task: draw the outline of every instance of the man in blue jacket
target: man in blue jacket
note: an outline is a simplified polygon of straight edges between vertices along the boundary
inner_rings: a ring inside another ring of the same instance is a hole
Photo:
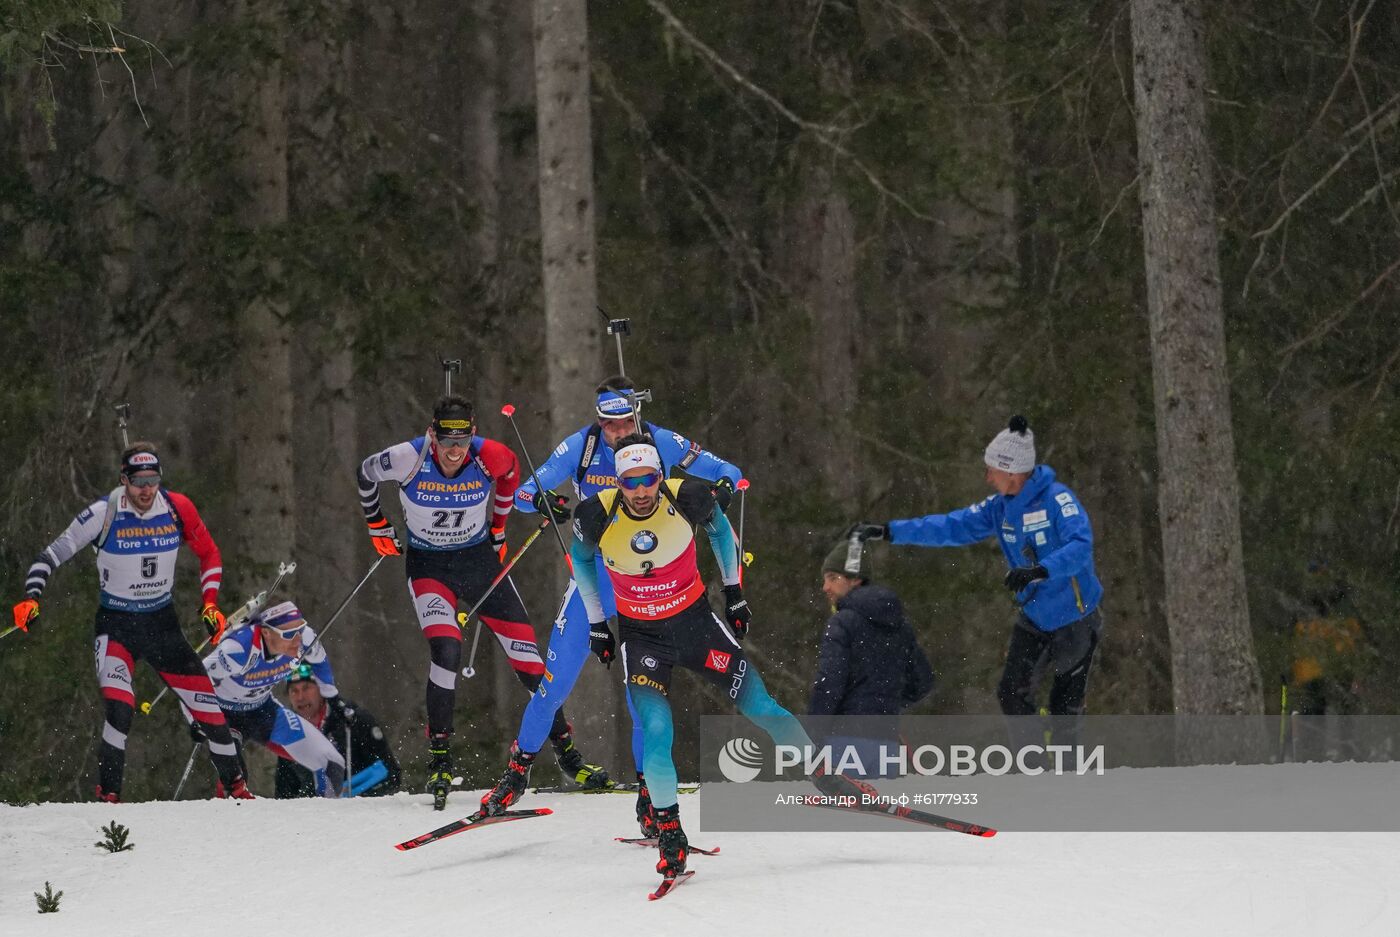
[[[1084,703],[1091,664],[1101,631],[1100,603],[1103,591],[1093,564],[1093,538],[1088,516],[1072,491],[1058,481],[1050,466],[1036,464],[1033,435],[1023,417],[1016,415],[985,449],[986,481],[997,492],[979,503],[960,510],[882,524],[858,524],[855,534],[862,539],[886,539],[894,545],[964,546],[996,537],[1010,568],[1003,583],[1014,594],[1021,611],[1011,637],[998,695],[1002,711],[1009,716],[1035,715],[1037,688],[1048,670],[1054,673],[1049,705],[1050,715],[1075,717],[1068,721],[1058,720],[1055,742],[1073,744]]]

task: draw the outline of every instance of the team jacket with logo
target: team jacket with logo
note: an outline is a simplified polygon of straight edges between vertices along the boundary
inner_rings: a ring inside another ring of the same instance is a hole
[[[275,686],[286,680],[298,661],[295,655],[270,656],[261,639],[261,627],[250,626],[227,634],[213,653],[204,658],[204,666],[211,679],[221,708],[239,711],[250,711],[259,707],[271,696]],[[311,665],[313,676],[323,696],[328,699],[337,696],[338,692],[324,646],[315,642],[315,631],[308,625],[301,630],[301,653],[305,655],[304,661]]]
[[[595,424],[582,428],[561,442],[544,464],[538,468],[537,477],[546,490],[554,490],[567,481],[572,482],[578,502],[616,486],[614,451],[601,437],[599,427]],[[718,457],[677,433],[645,422],[644,427],[652,435],[666,475],[673,468],[680,468],[691,476],[713,482],[725,477],[736,485],[743,475],[738,467]],[[537,489],[532,479],[526,479],[516,493],[515,506],[522,512],[535,512],[533,502]],[[592,453],[580,476],[579,469],[592,439]]]
[[[518,462],[512,450],[497,441],[474,436],[468,460],[454,478],[445,477],[431,451],[419,458],[424,446],[429,444],[425,436],[390,447],[365,459],[358,472],[359,491],[365,519],[372,522],[382,517],[377,488],[382,481],[399,482],[399,497],[404,511],[410,545],[420,549],[442,551],[460,549],[484,541],[491,527],[504,527],[519,480]],[[494,501],[490,496],[493,480],[495,485]]]
[[[616,487],[586,499],[575,512],[574,539],[571,551],[575,580],[592,623],[604,620],[593,557],[601,554],[614,590],[619,614],[633,619],[654,620],[672,617],[701,598],[706,590],[697,565],[694,525],[704,525],[719,564],[725,585],[738,584],[738,562],[732,529],[705,482],[692,479],[670,479],[663,482],[654,512],[642,519],[629,514]]]
[[[41,595],[53,570],[77,554],[86,545],[96,546],[101,607],[120,611],[149,612],[170,604],[177,555],[181,543],[189,543],[201,566],[201,586],[204,602],[216,602],[221,581],[221,554],[192,502],[182,494],[163,489],[158,491],[150,509],[142,515],[129,502],[123,486],[85,508],[32,564],[27,575],[26,594],[37,599]],[[111,523],[107,525],[108,510],[116,511]]]
[[[1086,513],[1071,490],[1058,482],[1050,466],[1038,465],[1019,494],[1012,498],[994,494],[978,504],[946,514],[933,514],[921,518],[891,521],[889,525],[891,543],[927,546],[963,546],[996,537],[1010,567],[1041,565],[1048,571],[1050,579],[1030,585],[1017,596],[1027,617],[1041,630],[1053,631],[1081,618],[1098,607],[1103,591],[1094,569],[1092,530]]]

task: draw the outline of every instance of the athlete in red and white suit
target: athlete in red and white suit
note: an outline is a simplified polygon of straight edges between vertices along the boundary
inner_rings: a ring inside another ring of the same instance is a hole
[[[420,626],[430,646],[430,662],[426,694],[430,751],[439,769],[448,770],[447,739],[452,735],[456,680],[461,662],[462,632],[457,623],[457,608],[474,606],[502,568],[505,551],[505,524],[521,477],[516,455],[502,443],[477,436],[470,404],[458,397],[445,397],[435,407],[433,425],[425,436],[393,446],[365,458],[357,474],[361,505],[376,548],[384,555],[395,555],[401,550],[397,535],[379,507],[378,485],[387,481],[397,482],[408,533],[406,568],[409,589]],[[508,576],[479,607],[480,619],[496,637],[520,680],[532,694],[546,672],[524,604],[513,582]],[[550,739],[567,745],[569,726],[562,712],[555,717]]]
[[[53,570],[89,545],[95,546],[101,591],[96,621],[95,664],[105,717],[98,757],[98,798],[114,802],[121,796],[126,740],[134,710],[133,671],[135,661],[144,657],[200,724],[224,789],[240,797],[246,793],[232,738],[203,665],[182,632],[172,602],[176,557],[181,544],[188,544],[200,561],[204,614],[223,620],[216,607],[222,572],[220,552],[189,497],[160,487],[160,464],[153,447],[141,442],[123,454],[122,485],[84,509],[29,567],[25,600],[15,607],[15,623],[36,621],[38,601]]]

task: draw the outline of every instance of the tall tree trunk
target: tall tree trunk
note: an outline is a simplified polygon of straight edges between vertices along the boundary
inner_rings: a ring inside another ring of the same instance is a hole
[[[552,439],[560,439],[578,427],[582,402],[589,400],[601,361],[601,333],[597,299],[587,6],[584,0],[535,0],[534,23],[541,246],[543,271],[549,426]],[[604,744],[589,756],[616,766],[628,725],[618,679],[601,679],[595,668],[585,668],[567,707],[577,731],[586,741],[598,736]]]
[[[289,590],[315,625],[321,626],[363,570],[369,555],[362,538],[348,536],[344,526],[357,516],[358,504],[351,482],[360,453],[354,393],[354,366],[351,344],[354,316],[346,301],[296,314],[294,332],[301,368],[292,423],[297,440],[330,439],[334,445],[301,445],[296,465],[296,555],[300,567]],[[316,225],[328,215],[348,209],[351,196],[347,174],[351,156],[346,147],[351,137],[344,112],[353,53],[347,36],[351,0],[329,0],[298,24],[291,59],[298,67],[287,77],[289,212],[296,224]],[[374,649],[381,641],[372,631],[345,620],[337,625],[332,649],[337,676],[352,696],[371,685],[383,669]],[[344,614],[354,618],[354,606]]]
[[[811,331],[810,355],[815,397],[812,417],[814,437],[849,437],[853,430],[857,397],[858,331],[859,314],[856,292],[855,222],[848,199],[833,177],[828,154],[819,151],[816,165],[807,167],[792,232],[796,254],[792,282],[809,315]],[[826,492],[835,502],[847,504],[857,501],[858,477],[855,445],[829,445],[814,453]]]
[[[237,541],[234,557],[240,570],[258,580],[294,547],[293,496],[291,350],[285,305],[277,296],[280,271],[274,262],[259,262],[248,271],[249,281],[262,285],[237,314],[233,412]],[[270,47],[253,52],[234,83],[234,104],[243,119],[234,150],[242,157],[235,169],[242,190],[235,220],[253,238],[285,223],[288,215],[287,132],[282,72],[285,16],[281,2],[244,0],[237,8],[245,27],[255,28]],[[248,589],[253,584],[240,577],[240,584]]]
[[[1262,712],[1260,675],[1251,635],[1244,575],[1212,179],[1204,94],[1207,80],[1203,21],[1197,0],[1131,0],[1142,209],[1160,474],[1158,496],[1164,555],[1166,610],[1172,648],[1174,709],[1179,713],[1245,714]]]

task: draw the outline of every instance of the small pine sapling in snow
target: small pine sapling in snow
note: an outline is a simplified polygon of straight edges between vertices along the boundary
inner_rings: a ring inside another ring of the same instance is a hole
[[[54,893],[50,884],[46,880],[44,893],[35,892],[34,896],[38,907],[38,913],[53,913],[59,911],[59,904],[64,893],[60,891]]]
[[[113,820],[106,826],[99,829],[104,835],[106,840],[95,843],[97,847],[105,849],[110,853],[114,853],[134,849],[134,844],[128,843],[129,829]]]

